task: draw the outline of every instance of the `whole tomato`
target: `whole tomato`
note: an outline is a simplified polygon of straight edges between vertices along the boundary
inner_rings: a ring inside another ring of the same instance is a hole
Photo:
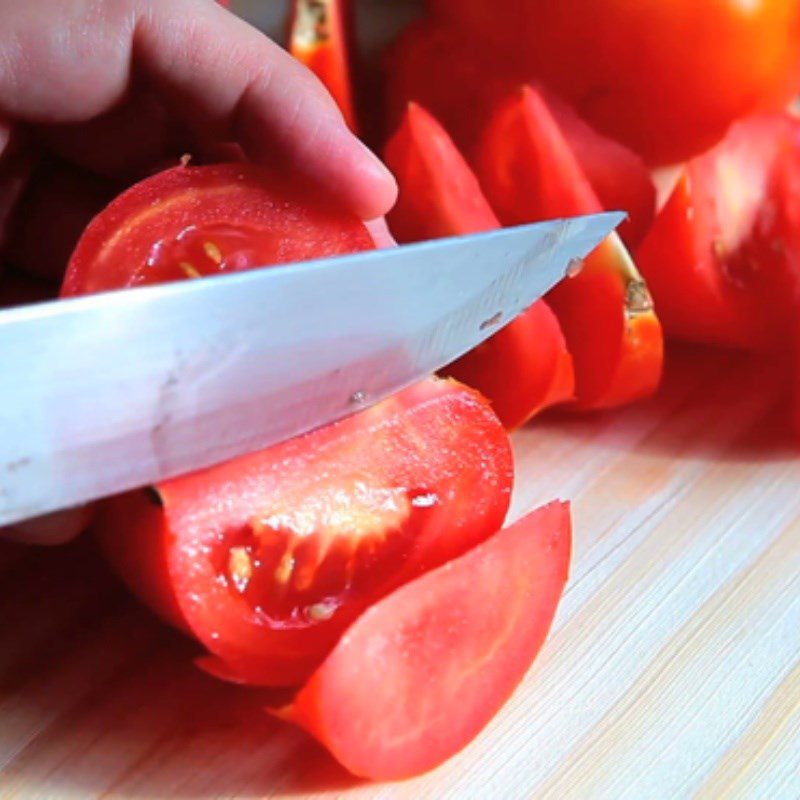
[[[466,32],[498,46],[506,54],[511,53],[526,77],[542,80],[570,100],[587,120],[604,133],[629,145],[654,165],[680,161],[705,149],[719,139],[733,120],[758,108],[782,105],[800,86],[800,2],[796,0],[427,0],[437,13],[457,23]]]

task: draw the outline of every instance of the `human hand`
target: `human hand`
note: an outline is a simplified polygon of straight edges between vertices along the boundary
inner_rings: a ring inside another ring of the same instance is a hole
[[[262,34],[211,0],[28,0],[24,3],[0,3],[0,257],[30,271],[59,278],[78,235],[97,210],[124,186],[154,167],[187,152],[213,156],[225,143],[237,143],[250,160],[278,167],[338,198],[364,219],[379,217],[393,204],[397,188],[385,167],[348,131],[336,106],[317,79]]]

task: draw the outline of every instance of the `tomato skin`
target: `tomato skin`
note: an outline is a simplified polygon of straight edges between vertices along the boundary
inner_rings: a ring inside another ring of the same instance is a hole
[[[373,248],[372,238],[358,218],[310,195],[281,178],[251,164],[233,163],[197,167],[179,166],[146,179],[120,195],[95,218],[87,228],[72,255],[62,287],[63,297],[185,278],[177,268],[180,258],[169,264],[152,263],[155,244],[165,242],[167,252],[179,246],[179,238],[191,230],[221,232],[229,239],[245,238],[255,249],[244,252],[244,258],[218,264],[207,255],[189,265],[202,274],[344,254]]]
[[[546,296],[560,323],[575,365],[577,405],[585,410],[614,407],[652,394],[659,384],[663,362],[662,332],[644,283],[619,237],[614,233],[586,258],[581,274],[561,282]],[[600,212],[601,205],[543,99],[531,87],[525,87],[499,107],[486,129],[476,156],[477,171],[487,196],[504,224],[516,224]]]
[[[636,0],[560,0],[551,3],[534,0],[429,0],[433,9],[471,37],[491,42],[507,56],[513,57],[528,80],[541,80],[575,105],[580,114],[600,131],[630,146],[653,164],[673,163],[700,153],[722,137],[731,122],[761,108],[780,108],[800,88],[800,5],[794,0]]]
[[[527,76],[508,61],[507,53],[487,50],[483,41],[453,26],[442,25],[430,20],[421,20],[411,24],[391,49],[387,57],[387,77],[386,99],[389,124],[392,131],[400,124],[409,102],[417,102],[435,115],[470,160],[485,126],[497,106],[508,98],[518,86],[528,82]],[[630,218],[620,226],[619,233],[628,244],[636,244],[642,239],[653,218],[655,210],[655,190],[649,172],[640,158],[621,144],[599,133],[586,124],[564,100],[541,86],[537,87],[579,161],[605,210],[626,210]]]
[[[400,189],[397,203],[386,218],[397,241],[404,243],[483,232],[500,228],[500,223],[484,195],[477,178],[446,131],[430,113],[418,104],[411,102],[408,106],[399,126],[386,145],[384,153],[386,163],[397,178]]]
[[[349,45],[349,0],[293,0],[290,17],[288,50],[298,60],[312,71],[323,83],[337,103],[349,127],[355,132],[357,125],[352,84]]]
[[[399,241],[408,242],[488,231],[500,227],[500,223],[486,200],[476,177],[442,126],[424,109],[412,102],[407,110],[400,127],[386,146],[385,159],[397,178],[400,191],[398,203],[389,216],[389,222]],[[556,317],[544,301],[539,301],[519,317],[477,348],[441,371],[475,388],[490,400],[495,411],[508,430],[519,427],[544,408],[573,399],[574,393],[574,376],[572,360]]]
[[[790,226],[782,216],[793,202],[792,191],[781,185],[794,173],[787,159],[800,149],[800,121],[786,114],[758,115],[734,124],[725,139],[709,152],[689,162],[636,256],[652,292],[667,334],[678,339],[755,351],[782,349],[794,339],[789,329],[794,312],[793,287],[798,251]]]
[[[463,748],[478,734],[518,686],[539,651],[549,629],[568,575],[571,549],[569,506],[554,502],[499,533],[460,558],[405,585],[366,611],[348,630],[340,642],[280,716],[302,726],[323,743],[347,769],[358,776],[379,780],[399,780],[431,770]]]
[[[166,620],[192,633],[215,659],[207,664],[212,671],[253,685],[297,685],[319,664],[350,622],[374,601],[410,579],[453,558],[487,538],[499,528],[508,508],[513,472],[510,445],[502,426],[481,397],[457,383],[430,379],[353,417],[232,462],[158,485],[161,508],[141,491],[102,503],[96,528],[102,548],[133,590]],[[247,550],[245,581],[241,585],[231,560]],[[312,613],[319,607],[331,612],[321,617]]]

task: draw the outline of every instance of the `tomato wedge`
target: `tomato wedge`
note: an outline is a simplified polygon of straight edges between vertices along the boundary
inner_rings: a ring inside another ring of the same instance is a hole
[[[344,254],[373,248],[373,242],[362,221],[255,165],[240,163],[203,166],[179,166],[142,181],[115,199],[87,228],[72,255],[62,287],[62,297],[173,280],[191,278],[266,265]]]
[[[550,627],[568,575],[571,547],[569,506],[555,502],[535,512],[462,557],[406,585],[369,609],[358,619],[288,707],[277,712],[311,732],[351,773],[372,779],[393,780],[414,776],[433,768],[466,746],[498,711],[523,678],[540,649]]]
[[[398,203],[388,218],[392,231],[401,243],[491,230],[501,226],[482,192],[476,177],[442,126],[418,104],[410,103],[400,128],[386,146],[385,159],[397,178],[400,191]],[[574,395],[574,376],[571,357],[556,317],[544,301],[540,301],[490,339],[442,371],[479,390],[487,397],[504,425],[510,429],[520,426],[542,409],[572,399]]]
[[[526,82],[523,72],[516,68],[504,53],[487,50],[482,38],[465,35],[464,31],[429,20],[422,20],[411,24],[388,53],[386,101],[390,129],[394,130],[400,123],[409,102],[418,102],[439,120],[465,154],[471,158],[486,125],[496,107],[510,96],[518,86]],[[644,162],[633,152],[617,142],[598,133],[580,118],[570,105],[553,93],[538,87],[541,96],[546,102],[604,208],[626,210],[631,218],[620,226],[619,231],[626,243],[635,244],[641,240],[653,219],[655,208],[655,188]]]
[[[558,285],[547,297],[559,320],[575,365],[578,406],[585,409],[611,408],[654,393],[660,380],[663,358],[662,334],[645,284],[619,237],[613,233],[587,258],[581,274]],[[545,102],[535,90],[526,86],[498,108],[486,129],[476,156],[477,171],[490,203],[506,225],[599,212],[601,205]]]
[[[345,0],[293,0],[292,5],[288,50],[292,55],[316,74],[336,101],[350,129],[355,131],[357,126],[351,78],[351,67],[349,57],[349,2]]]
[[[778,185],[794,173],[786,159],[800,149],[800,121],[787,114],[753,116],[734,125],[722,143],[687,165],[673,192],[637,253],[637,260],[647,280],[668,336],[687,340],[751,350],[780,349],[793,340],[788,328],[795,312],[793,283],[800,251],[791,243],[792,229],[780,216],[792,201],[791,193]]]
[[[513,473],[510,445],[502,427],[482,397],[455,382],[431,379],[351,418],[226,464],[160,484],[154,492],[135,492],[100,504],[96,528],[102,547],[114,567],[134,591],[166,620],[193,634],[215,658],[206,664],[217,674],[257,685],[298,685],[320,663],[355,617],[372,603],[405,582],[465,552],[499,529],[508,508]]]

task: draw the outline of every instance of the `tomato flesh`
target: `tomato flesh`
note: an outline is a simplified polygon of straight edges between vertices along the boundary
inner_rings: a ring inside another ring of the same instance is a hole
[[[350,622],[370,604],[396,587],[472,548],[498,530],[507,511],[513,474],[509,441],[498,420],[481,397],[456,383],[431,379],[353,417],[227,464],[158,485],[158,503],[142,491],[101,503],[96,529],[103,548],[112,564],[139,596],[167,620],[194,635],[214,658],[205,664],[216,674],[257,685],[297,685],[319,664]]]
[[[293,56],[314,72],[328,90],[337,103],[351,129],[355,131],[357,125],[352,87],[349,45],[349,0],[293,0],[290,25],[288,49]]]
[[[487,50],[482,39],[467,34],[462,30],[427,20],[412,23],[391,50],[388,57],[387,112],[392,131],[400,124],[409,102],[416,102],[434,114],[465,154],[471,159],[484,128],[497,106],[508,98],[517,87],[527,82],[525,74],[513,66],[505,53]],[[600,134],[583,121],[563,99],[539,86],[538,91],[552,113],[603,207],[608,210],[625,210],[630,216],[618,229],[626,243],[635,244],[642,239],[653,218],[655,210],[655,187],[641,158],[618,142]]]
[[[587,409],[609,408],[652,394],[659,384],[663,360],[662,334],[645,284],[619,237],[613,233],[587,258],[579,275],[563,281],[546,296],[560,323],[575,366],[578,406]],[[476,158],[477,171],[490,202],[504,224],[516,224],[599,212],[601,205],[544,101],[535,90],[527,86],[499,107],[485,130]]]
[[[781,108],[800,88],[800,5],[794,0],[597,0],[561,0],[546,3],[539,0],[430,0],[430,5],[469,41],[480,41],[516,64],[522,81],[540,81],[574,104],[580,115],[601,132],[624,143],[655,164],[671,164],[699,154],[720,139],[733,121],[764,107]]]
[[[466,746],[496,713],[523,678],[540,649],[550,627],[568,575],[571,547],[569,506],[556,502],[535,512],[458,559],[407,584],[369,609],[356,621],[288,707],[277,713],[295,722],[319,739],[346,768],[358,776],[381,780],[403,779],[430,770]]]
[[[142,181],[115,199],[86,229],[71,258],[62,288],[62,297],[212,274],[219,272],[344,254],[373,248],[373,242],[363,223],[351,214],[310,196],[302,189],[251,164],[235,163],[206,166],[179,166]]]
[[[468,234],[496,229],[501,225],[484,196],[476,177],[442,126],[424,108],[412,103],[408,108],[402,124],[385,148],[386,161],[397,177],[400,193],[398,203],[389,216],[389,224],[400,242],[410,242],[433,238]],[[477,348],[442,371],[477,389],[491,401],[494,409],[505,426],[510,429],[520,426],[542,409],[572,399],[574,395],[574,376],[571,359],[557,319],[544,301],[539,301],[519,317]]]
[[[792,337],[787,331],[793,314],[793,276],[798,272],[791,261],[796,257],[789,225],[780,225],[781,213],[793,201],[789,193],[778,185],[793,173],[783,156],[800,150],[800,122],[786,114],[756,116],[735,124],[723,142],[687,165],[666,204],[636,255],[649,284],[667,334],[676,338],[743,349],[764,350],[785,347]]]

